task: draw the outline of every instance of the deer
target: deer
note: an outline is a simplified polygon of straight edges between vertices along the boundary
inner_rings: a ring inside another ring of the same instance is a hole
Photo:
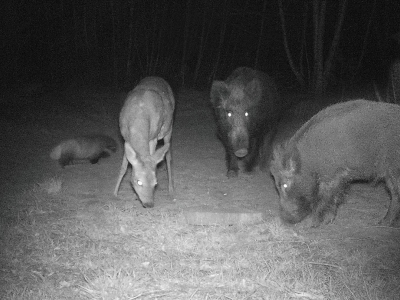
[[[119,125],[122,136],[124,140],[124,153],[121,166],[114,193],[117,197],[121,182],[127,170],[129,162],[132,167],[131,184],[139,199],[144,207],[149,208],[154,207],[154,194],[157,183],[156,170],[158,164],[165,159],[167,168],[168,178],[168,188],[170,196],[174,193],[173,172],[171,166],[172,162],[171,155],[171,141],[175,103],[174,95],[170,86],[163,78],[157,77],[146,77],[140,81],[138,85],[131,91],[128,94],[120,113],[119,120]],[[164,145],[156,149],[157,144],[159,140],[164,140]]]

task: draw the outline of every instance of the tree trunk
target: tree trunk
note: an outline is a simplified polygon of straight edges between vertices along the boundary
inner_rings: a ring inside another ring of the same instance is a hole
[[[187,68],[186,63],[187,52],[189,35],[190,21],[190,14],[191,0],[188,0],[186,4],[186,8],[185,27],[184,32],[183,45],[181,63],[181,85],[184,86],[185,84],[185,77]]]
[[[234,63],[236,60],[235,58],[238,46],[242,40],[243,34],[242,36],[243,32],[242,30],[237,30],[237,33],[233,36],[234,42],[232,42],[233,46],[230,57],[231,66],[233,61]],[[240,13],[240,18],[238,15],[237,20],[238,18],[237,24],[238,28],[245,28],[245,22],[246,18],[243,16],[245,16],[247,11],[248,11],[248,7],[250,0],[246,0],[241,8]],[[240,56],[243,53],[239,53]],[[233,65],[232,68],[234,67]]]
[[[113,80],[114,88],[118,88],[118,75],[117,70],[118,72],[117,51],[117,40],[116,33],[117,35],[116,28],[115,8],[113,1],[115,0],[110,0],[111,17],[112,25],[112,53],[113,59],[112,57],[113,63]]]
[[[256,70],[259,66],[259,62],[260,52],[262,47],[261,47],[263,39],[264,33],[265,20],[266,16],[267,0],[263,0],[263,4],[262,17],[260,27],[259,39],[256,54],[254,66]]]
[[[325,65],[322,83],[323,85],[321,91],[325,91],[329,82],[329,79],[333,70],[334,65],[333,63],[336,56],[337,50],[339,44],[341,33],[348,0],[343,0],[341,4],[339,15],[339,19],[336,25],[335,32],[327,59]]]
[[[314,34],[314,67],[313,78],[314,76],[313,85],[313,92],[317,97],[323,93],[324,81],[324,59],[323,55],[324,51],[324,34],[325,26],[326,4],[326,0],[313,0],[313,12]]]
[[[133,14],[134,10],[133,5],[133,1],[129,1],[129,8],[130,14],[129,12],[130,17],[129,20],[128,47],[127,52],[126,71],[126,81],[127,79],[128,81],[131,76],[132,65],[133,47],[133,19],[134,21]]]
[[[213,80],[216,73],[219,67],[221,56],[223,45],[224,43],[226,30],[229,13],[228,0],[225,0],[223,8],[223,12],[221,28],[217,52],[216,59],[213,70],[211,74],[211,78],[209,79]]]
[[[281,21],[281,25],[283,36],[283,41],[285,50],[290,67],[296,78],[301,87],[304,89],[305,85],[304,79],[298,70],[294,63],[291,52],[289,48],[287,35],[285,19],[282,2],[282,0],[278,0],[279,9],[279,13]]]
[[[319,96],[326,91],[332,71],[334,67],[334,61],[339,43],[345,14],[347,5],[347,0],[343,0],[340,4],[338,15],[338,20],[336,25],[334,34],[326,60],[324,58],[324,50],[325,22],[328,0],[314,0],[311,2],[313,11],[312,17],[313,25],[313,63],[312,72],[310,72],[310,68],[307,69],[309,78],[308,83],[310,89],[315,96]],[[305,86],[305,75],[303,63],[308,63],[308,57],[306,53],[307,49],[306,40],[306,29],[308,18],[308,4],[306,1],[304,8],[305,10],[303,22],[302,41],[299,64],[299,69],[295,65],[289,48],[282,0],[278,0],[279,12],[280,15],[284,46],[288,61],[291,68],[302,88]]]
[[[302,79],[303,78],[307,77],[308,82],[310,79],[311,70],[310,69],[310,65],[307,48],[308,47],[307,42],[307,30],[308,16],[309,6],[307,2],[304,2],[303,24],[302,31],[302,36],[301,40],[302,40],[300,53],[299,58],[299,71],[301,75]],[[306,66],[303,65],[306,64]]]
[[[202,28],[200,40],[199,50],[198,52],[196,65],[193,77],[193,81],[196,82],[199,74],[200,68],[204,54],[205,50],[205,48],[210,30],[214,11],[213,6],[214,1],[210,1],[211,8],[211,15],[210,20],[208,26],[207,24],[207,20],[209,15],[209,11],[205,8],[204,11],[202,24]]]

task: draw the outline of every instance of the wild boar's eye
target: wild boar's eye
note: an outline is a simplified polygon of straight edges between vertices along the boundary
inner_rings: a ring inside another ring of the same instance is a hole
[[[246,111],[244,115],[247,117],[249,116],[247,115],[249,115],[247,111]]]
[[[228,117],[231,117],[232,116],[232,112],[229,111],[227,114]]]

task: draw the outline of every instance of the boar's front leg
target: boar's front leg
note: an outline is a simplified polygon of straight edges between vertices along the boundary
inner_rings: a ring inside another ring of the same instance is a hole
[[[252,172],[254,168],[258,161],[259,157],[259,152],[260,144],[259,146],[260,140],[256,138],[252,138],[250,139],[249,152],[245,159],[244,163],[245,171],[248,172]]]
[[[238,171],[239,169],[238,164],[238,160],[233,151],[229,149],[229,151],[227,148],[226,153],[226,157],[227,169],[228,169],[227,173],[227,177],[229,178],[233,178],[238,176]]]
[[[393,176],[399,172],[393,172],[389,170],[385,176],[385,181],[387,188],[389,192],[390,200],[388,210],[385,216],[379,223],[379,225],[388,226],[392,226],[397,227],[400,222],[400,193],[399,189],[400,183],[400,178],[397,176]]]
[[[325,223],[331,223],[335,220],[337,213],[338,206],[344,202],[345,194],[349,186],[351,179],[350,170],[346,168],[339,168],[331,179],[326,181],[318,179],[318,191],[317,198],[315,202],[315,206],[313,207],[312,222],[311,227],[318,227],[324,220],[325,215],[329,213],[329,217]]]

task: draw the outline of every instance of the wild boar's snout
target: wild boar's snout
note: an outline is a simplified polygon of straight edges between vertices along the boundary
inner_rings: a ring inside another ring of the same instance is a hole
[[[233,143],[234,154],[238,157],[241,158],[247,155],[248,153],[248,147],[249,145],[248,138],[244,136],[238,138],[233,141],[234,145]]]
[[[243,148],[238,150],[235,152],[235,155],[238,157],[243,157],[247,155],[248,151],[246,148]]]
[[[237,157],[241,158],[247,155],[248,153],[249,144],[249,140],[248,133],[244,126],[238,126],[232,130],[231,141],[232,139],[232,145],[234,153]]]

